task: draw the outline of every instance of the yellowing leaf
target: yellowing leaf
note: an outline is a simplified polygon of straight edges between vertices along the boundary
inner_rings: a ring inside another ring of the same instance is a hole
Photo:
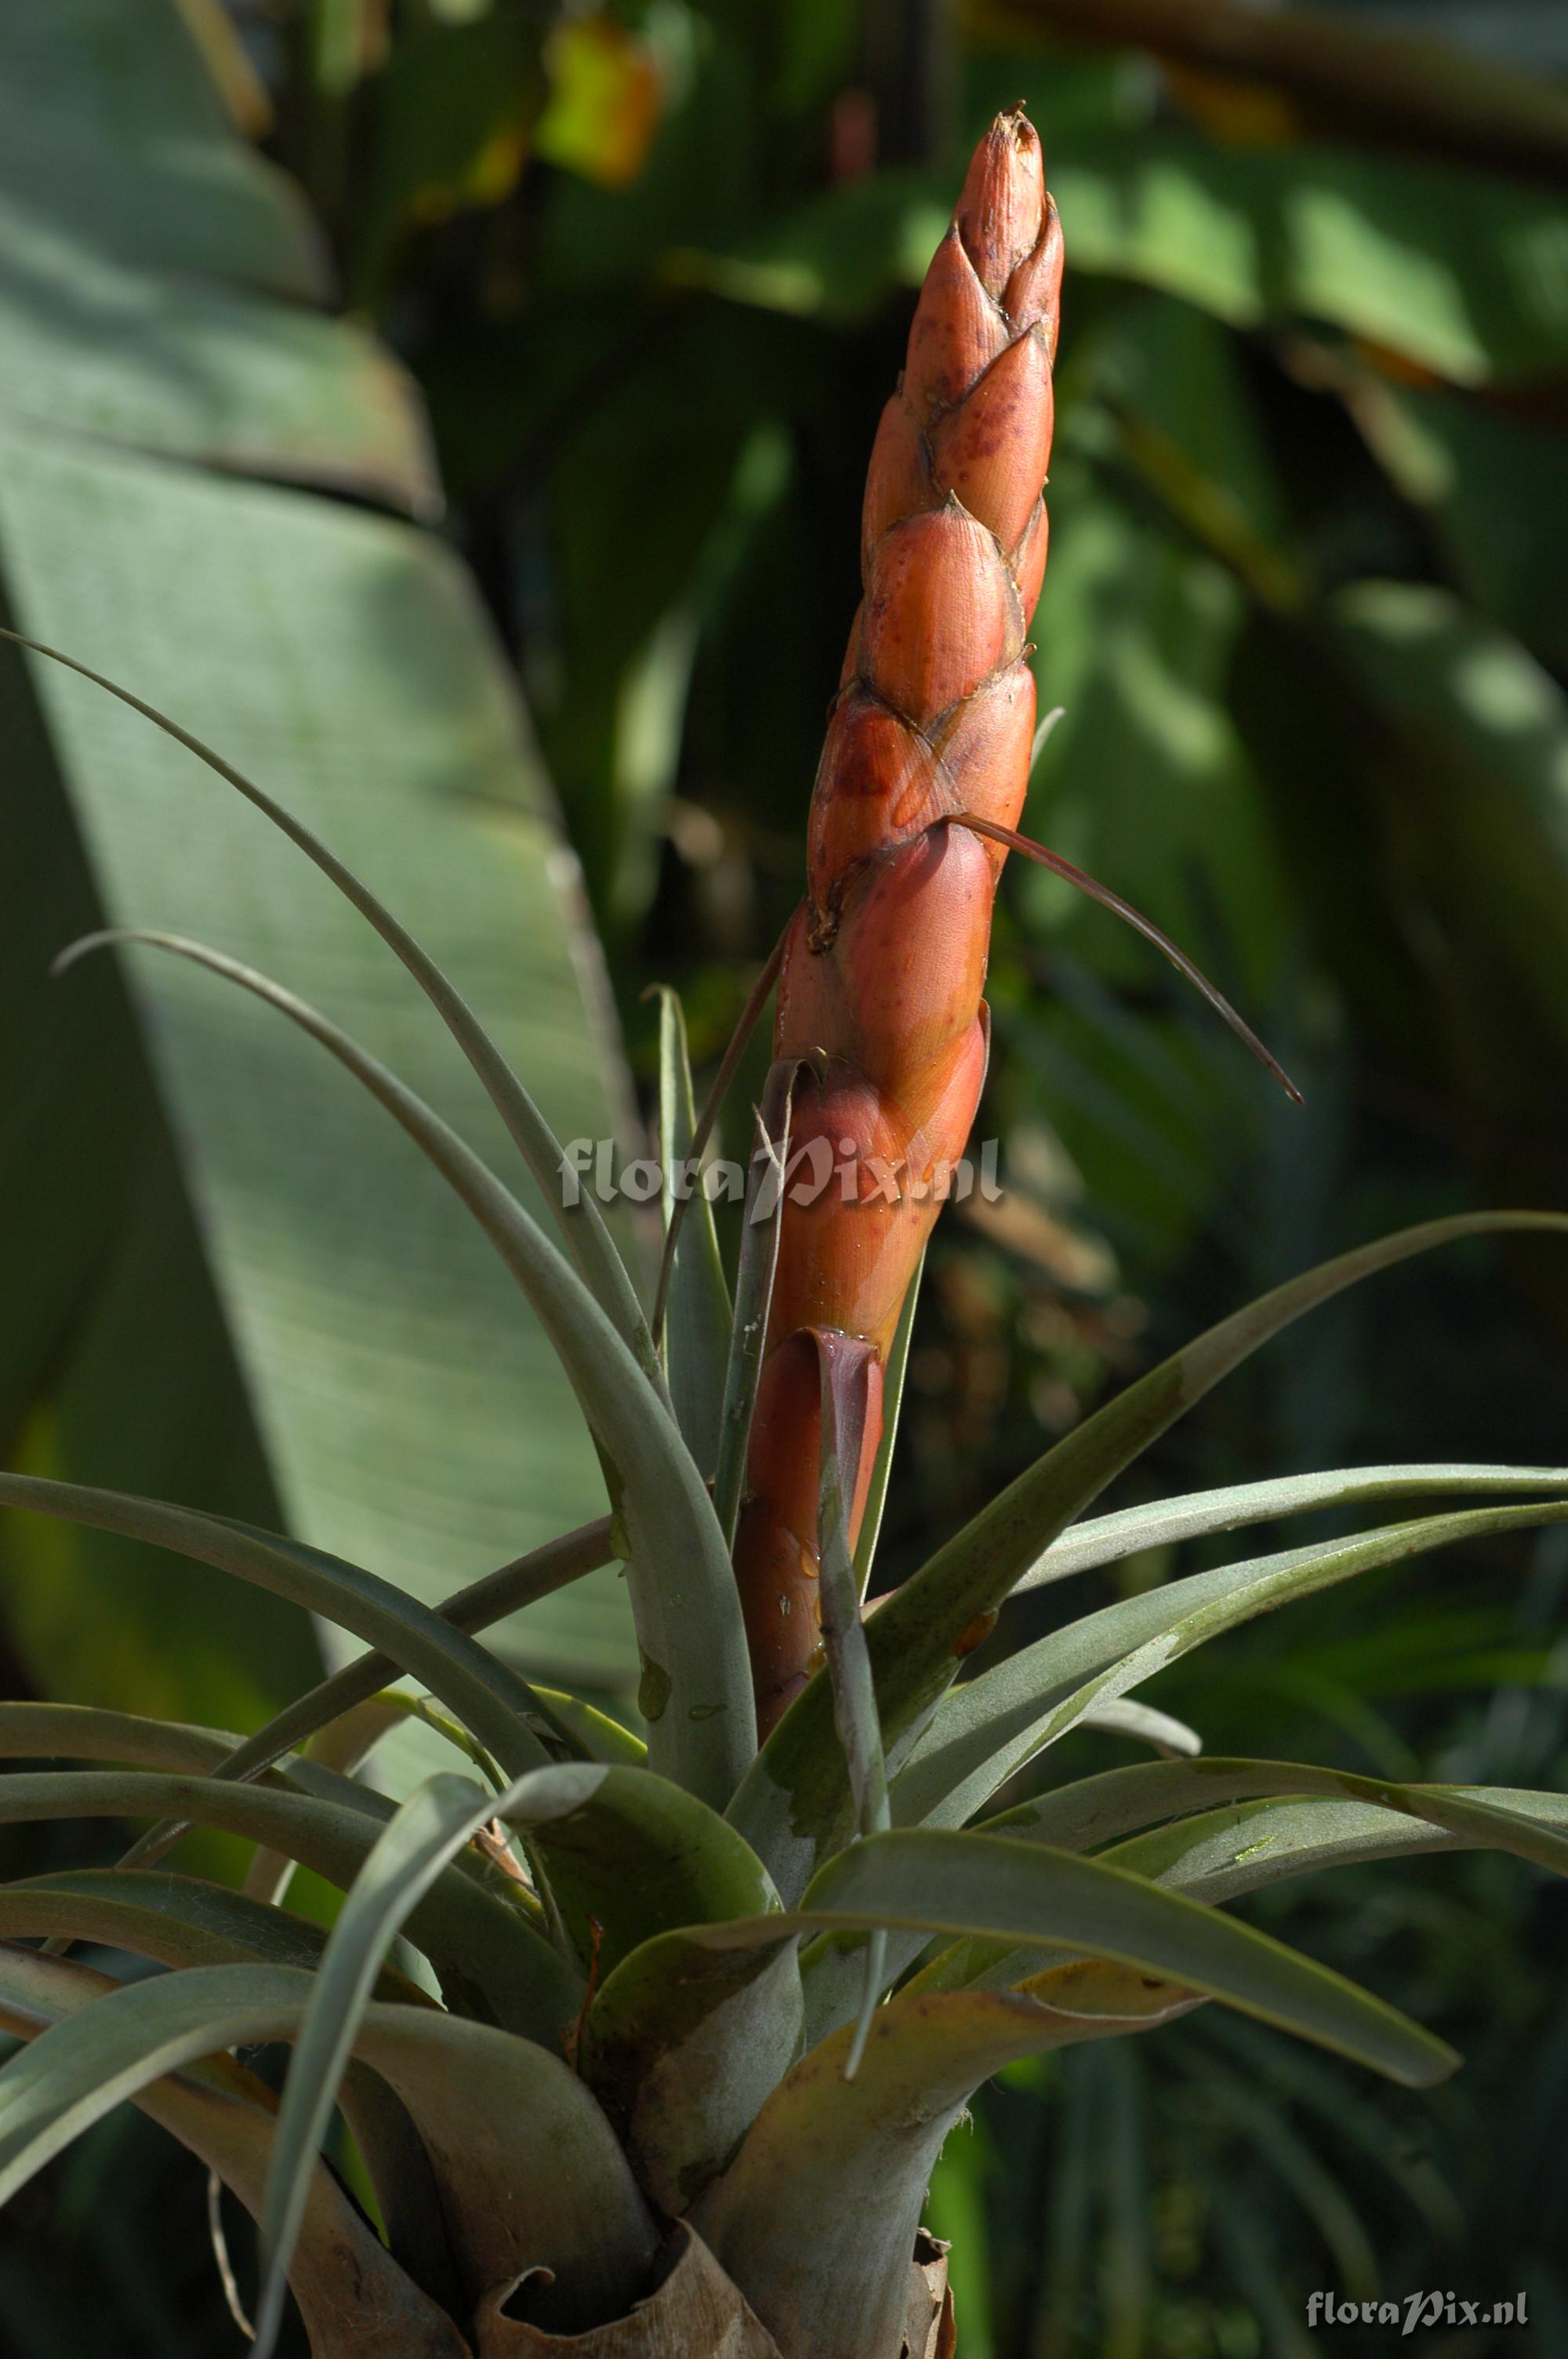
[[[599,14],[560,26],[546,44],[545,58],[550,94],[535,129],[535,147],[539,156],[606,189],[622,189],[636,180],[643,168],[662,112],[665,77],[654,49]]]

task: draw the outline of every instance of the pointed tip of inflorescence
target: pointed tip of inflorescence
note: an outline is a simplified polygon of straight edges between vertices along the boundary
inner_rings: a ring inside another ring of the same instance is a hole
[[[1020,107],[999,113],[976,147],[953,218],[976,274],[992,299],[1000,302],[1015,270],[1035,252],[1047,214],[1043,151],[1038,135]]]

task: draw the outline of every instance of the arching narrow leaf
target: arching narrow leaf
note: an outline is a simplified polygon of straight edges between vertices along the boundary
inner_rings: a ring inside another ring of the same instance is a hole
[[[125,931],[116,938],[161,947],[211,969],[279,1009],[346,1065],[417,1143],[477,1220],[541,1321],[598,1442],[617,1472],[632,1548],[627,1574],[643,1656],[659,1666],[665,1683],[660,1710],[649,1712],[651,1754],[658,1766],[719,1805],[726,1801],[755,1751],[755,1721],[740,1605],[712,1503],[661,1398],[576,1273],[465,1141],[389,1071],[308,1005],[239,962],[179,938]],[[514,1774],[525,1765],[492,1747]]]
[[[607,1516],[568,1533],[459,1591],[431,1610],[454,1628],[472,1634],[613,1559],[611,1519]],[[251,1778],[372,1699],[401,1669],[390,1657],[373,1649],[307,1691],[214,1765],[211,1775],[233,1779]],[[123,1864],[146,1864],[163,1855],[178,1837],[178,1829],[161,1826],[150,1830],[127,1854]]]
[[[1298,1549],[1187,1578],[1117,1603],[1047,1636],[949,1694],[894,1787],[893,1810],[898,1823],[962,1824],[1022,1764],[1078,1723],[1087,1708],[1117,1697],[1181,1655],[1258,1614],[1380,1566],[1496,1533],[1568,1520],[1568,1501],[1475,1509],[1400,1524],[1314,1549]]]
[[[430,2154],[470,2297],[535,2267],[555,2273],[532,2297],[541,2322],[564,2332],[626,2309],[643,2288],[659,2240],[605,2117],[568,2066],[527,2040],[434,2011],[377,2005],[366,2011],[355,2051],[393,2086],[413,2114]],[[152,1978],[121,1987],[40,2036],[0,2073],[0,2202],[124,2097],[225,2048],[297,2038],[312,1978],[287,1967],[222,1966]]]
[[[456,1854],[493,1812],[493,1797],[468,1778],[443,1775],[426,1782],[406,1801],[378,1837],[351,1886],[314,1976],[285,2085],[262,2213],[263,2279],[255,2322],[256,2359],[270,2359],[283,2319],[285,2289],[322,2142],[382,1962],[395,1936]]]
[[[347,1891],[375,1842],[383,1821],[308,1796],[208,1779],[119,1770],[0,1776],[0,1823],[41,1822],[79,1816],[118,1818],[171,1814],[195,1824],[219,1827],[287,1854]],[[495,2020],[551,2045],[581,2006],[581,1979],[539,1933],[519,1905],[455,1867],[409,1918],[408,1933],[453,1990],[473,1990]]]
[[[0,1940],[39,1935],[91,1941],[177,1969],[231,1963],[286,1964],[315,1973],[327,1942],[324,1929],[217,1885],[194,1877],[99,1868],[67,1872],[0,1886]],[[429,2290],[438,2290],[449,2270],[438,2209],[424,2150],[400,2103],[366,2067],[351,2067],[339,2099],[372,2181],[394,2252],[413,2266],[416,2279]],[[375,1995],[390,2003],[424,2006],[433,2005],[417,1986],[384,1966],[375,1979]],[[303,2191],[308,2204],[311,2182],[308,2177]]]
[[[271,2258],[256,2329],[263,2359],[279,2325],[283,2282],[311,2167],[381,1960],[393,1939],[461,1847],[492,1817],[528,1829],[550,1875],[552,1891],[585,1955],[597,1949],[607,1971],[648,1933],[695,1916],[749,1915],[775,1903],[767,1877],[724,1820],[653,1773],[590,1765],[568,1765],[521,1779],[498,1796],[462,1777],[438,1776],[412,1795],[376,1840],[353,1882],[321,1961],[287,2086],[265,2208],[265,2240]]]
[[[312,2175],[291,2278],[315,2359],[357,2359],[368,2333],[412,2359],[467,2359],[468,2347],[447,2310],[431,2300],[387,2251],[331,2173],[319,2162]],[[188,2061],[178,2075],[151,2080],[128,2093],[133,2103],[198,2156],[258,2219],[277,2102],[264,2082],[225,2054]],[[82,2018],[120,1987],[109,1977],[71,1962],[8,1951],[0,1955],[0,2027],[29,2040]]]
[[[159,1546],[291,1599],[389,1652],[400,1669],[416,1676],[472,1727],[513,1775],[550,1758],[529,1723],[546,1717],[533,1692],[516,1674],[416,1600],[371,1573],[287,1538],[164,1502],[140,1499],[88,1487],[0,1472],[0,1504],[63,1518]]]
[[[0,1940],[58,1935],[118,1949],[177,1968],[234,1962],[286,1964],[314,1972],[329,1938],[324,1928],[205,1879],[166,1873],[154,1876],[137,1871],[111,1868],[59,1871],[0,1886]],[[390,1969],[384,1973],[382,1996],[401,2004],[432,2005],[417,1986]]]
[[[1236,1484],[1134,1506],[1076,1523],[1048,1547],[1014,1586],[1015,1595],[1081,1571],[1095,1569],[1141,1552],[1174,1546],[1187,1539],[1258,1523],[1388,1498],[1454,1494],[1463,1496],[1568,1490],[1568,1469],[1439,1463],[1404,1463],[1366,1466]]]
[[[1458,2060],[1445,2044],[1343,1977],[1223,1914],[1109,1864],[974,1832],[899,1831],[856,1843],[818,1873],[800,1907],[771,1918],[682,1930],[636,1952],[623,1972],[648,1972],[657,1952],[763,1949],[801,1932],[870,1930],[1087,1953],[1217,1998],[1412,2085],[1427,2085],[1452,2071]]]
[[[999,1607],[1016,1582],[1119,1473],[1254,1351],[1303,1313],[1359,1280],[1422,1252],[1471,1234],[1537,1231],[1568,1235],[1568,1215],[1525,1212],[1463,1215],[1419,1225],[1337,1257],[1268,1293],[1173,1354],[1099,1410],[1042,1458],[896,1592],[871,1620],[867,1632],[890,1769],[902,1766],[958,1668],[957,1644],[978,1617]],[[796,1700],[768,1740],[730,1808],[733,1820],[768,1865],[787,1906],[798,1897],[815,1869],[846,1841],[852,1822],[847,1778],[832,1739],[830,1697],[818,1679]]]
[[[1568,1798],[1509,1790],[1401,1785],[1296,1764],[1215,1759],[1198,1764],[1174,1763],[1107,1773],[998,1815],[980,1831],[1076,1850],[1180,1809],[1194,1811],[1174,1825],[1115,1844],[1100,1857],[1214,1905],[1281,1877],[1331,1864],[1442,1849],[1490,1848],[1568,1875]],[[1015,1945],[960,1942],[938,1953],[910,1986],[935,1989],[1014,1986],[1039,1962]]]
[[[872,1354],[869,1346],[845,1335],[816,1332],[820,1375],[820,1470],[817,1522],[822,1641],[834,1697],[835,1723],[842,1745],[860,1835],[884,1831],[891,1823],[887,1774],[860,1608],[860,1593],[849,1549],[848,1512],[862,1456]],[[845,2064],[846,2074],[853,2077],[880,1990],[886,1955],[886,1935],[873,1932],[865,1951],[861,2009]]]
[[[1116,1847],[1109,1855],[1117,1864],[1216,1904],[1284,1878],[1321,1868],[1439,1849],[1498,1849],[1568,1873],[1568,1800],[1557,1795],[1487,1791],[1487,1802],[1458,1801],[1438,1789],[1431,1800],[1432,1824],[1411,1823],[1413,1814],[1369,1801],[1325,1799],[1259,1800],[1213,1811]]]

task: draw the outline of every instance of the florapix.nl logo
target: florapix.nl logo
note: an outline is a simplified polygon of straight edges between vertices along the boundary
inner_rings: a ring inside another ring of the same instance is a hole
[[[589,1192],[598,1203],[683,1201],[698,1195],[710,1202],[748,1203],[748,1218],[763,1222],[773,1217],[782,1201],[806,1207],[835,1194],[840,1202],[862,1207],[961,1203],[976,1193],[987,1203],[1000,1200],[1000,1144],[993,1138],[979,1143],[978,1153],[950,1159],[929,1158],[918,1138],[903,1157],[866,1153],[855,1139],[816,1136],[784,1151],[764,1138],[751,1158],[751,1188],[746,1169],[733,1159],[682,1160],[666,1166],[654,1157],[621,1161],[616,1141],[581,1137],[565,1145],[559,1168],[563,1207],[573,1210]]]
[[[1316,2290],[1306,2299],[1307,2328],[1376,2325],[1395,2328],[1402,2337],[1441,2327],[1463,2329],[1527,2326],[1529,2322],[1527,2292],[1523,2290],[1491,2301],[1469,2300],[1446,2291],[1419,2290],[1399,2299],[1355,2299]]]

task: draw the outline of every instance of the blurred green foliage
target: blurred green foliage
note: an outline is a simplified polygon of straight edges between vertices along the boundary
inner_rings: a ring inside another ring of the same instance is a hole
[[[1297,1074],[1308,1108],[1291,1109],[1149,951],[1053,878],[1009,871],[991,962],[994,1062],[981,1128],[1004,1139],[1007,1201],[939,1232],[921,1306],[882,1562],[893,1575],[1124,1372],[1259,1287],[1385,1226],[1485,1201],[1568,1203],[1568,103],[1550,78],[1447,51],[1425,25],[1391,47],[1373,9],[1254,12],[1238,0],[1107,7],[1014,0],[954,12],[931,0],[647,0],[558,9],[542,0],[179,0],[243,123],[297,179],[328,237],[346,308],[392,343],[426,398],[455,538],[516,663],[591,899],[643,1093],[655,1068],[654,979],[679,986],[697,1061],[711,1064],[802,883],[805,803],[854,600],[860,484],[914,299],[975,133],[996,105],[1024,97],[1042,132],[1069,254],[1048,571],[1035,628],[1042,706],[1066,708],[1040,760],[1026,825],[1147,910],[1213,973]],[[1550,2161],[1568,2082],[1561,1905],[1512,1862],[1449,1861],[1272,1894],[1258,1913],[1443,2030],[1471,2060],[1453,2092],[1394,2098],[1244,2025],[1211,2019],[1015,2073],[944,2156],[932,2206],[956,2251],[962,2359],[1237,2359],[1306,2353],[1305,2292],[1532,2291],[1539,2349],[1568,2351],[1568,2232]],[[1546,1786],[1565,1769],[1563,1551],[1550,1539],[1325,1598],[1152,1688],[1217,1749]],[[1568,1281],[1546,1247],[1389,1277],[1231,1386],[1152,1471],[1170,1490],[1363,1458],[1561,1458]],[[21,2351],[53,2354],[59,2265],[4,2254]],[[1230,71],[1221,34],[1239,9],[1257,35]],[[126,2309],[125,2352],[168,2348],[158,2331]],[[1075,1767],[1123,1757],[1118,1739],[1081,1736]]]

